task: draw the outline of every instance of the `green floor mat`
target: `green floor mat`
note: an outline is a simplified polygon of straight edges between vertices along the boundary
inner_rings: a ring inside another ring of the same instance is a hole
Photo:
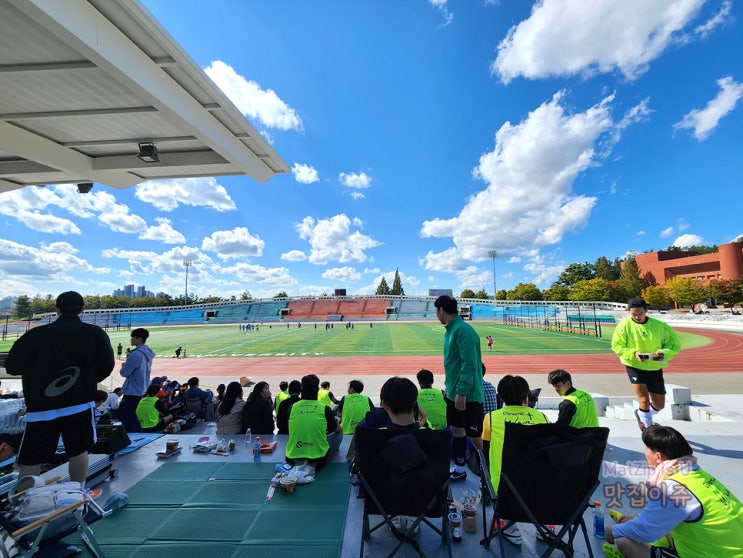
[[[270,462],[231,463],[224,463],[213,476],[219,479],[254,480],[270,480],[275,474],[275,467],[278,463]]]
[[[179,506],[185,503],[204,485],[204,481],[199,481],[181,480],[177,483],[169,484],[157,479],[150,480],[148,476],[148,478],[129,488],[126,492],[129,498],[129,504],[135,506]]]
[[[266,500],[266,495],[270,484],[267,480],[241,481],[222,481],[203,483],[188,499],[187,507],[193,506],[232,507],[249,505],[256,506],[263,504]]]
[[[174,486],[173,481],[184,480],[196,481],[197,480],[206,481],[215,476],[213,475],[225,464],[217,462],[210,463],[188,462],[169,462],[164,464],[147,476],[144,480],[165,480],[169,481],[166,486]]]
[[[320,546],[316,547],[297,545],[283,545],[279,546],[273,545],[263,545],[261,546],[239,546],[230,558],[286,558],[290,557],[313,558],[338,558],[340,555],[340,546]]]
[[[345,524],[346,509],[327,510],[320,507],[315,507],[307,509],[284,509],[272,508],[264,508],[252,524],[247,534],[246,544],[252,541],[272,541],[297,544],[301,542],[308,544],[329,543],[342,538]]]
[[[149,538],[154,541],[160,540],[221,541],[240,542],[256,516],[256,512],[239,510],[232,508],[225,509],[203,508],[180,508]]]

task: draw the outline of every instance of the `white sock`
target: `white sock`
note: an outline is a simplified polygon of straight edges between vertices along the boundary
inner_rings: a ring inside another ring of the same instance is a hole
[[[653,424],[653,420],[652,418],[653,414],[651,410],[647,411],[639,410],[638,408],[638,413],[641,420],[645,426],[645,427],[649,427]]]
[[[650,411],[651,416],[658,414],[660,411],[656,409],[655,409],[651,404],[649,413]]]

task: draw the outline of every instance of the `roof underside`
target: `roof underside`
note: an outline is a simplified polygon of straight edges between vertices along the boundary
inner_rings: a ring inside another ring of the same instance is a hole
[[[94,182],[122,189],[150,179],[246,174],[263,183],[278,173],[287,173],[290,169],[250,123],[137,0],[0,0],[0,192],[31,185]],[[160,162],[146,163],[137,158],[139,142],[154,142],[159,153]]]

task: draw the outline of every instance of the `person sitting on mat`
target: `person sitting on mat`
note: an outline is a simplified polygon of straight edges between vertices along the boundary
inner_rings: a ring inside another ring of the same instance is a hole
[[[142,432],[161,432],[174,418],[169,412],[164,400],[158,397],[158,393],[160,390],[160,384],[154,383],[148,387],[144,397],[139,402],[136,409],[136,414],[142,428]]]

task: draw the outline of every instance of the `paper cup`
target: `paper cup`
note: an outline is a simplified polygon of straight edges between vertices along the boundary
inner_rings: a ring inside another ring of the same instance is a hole
[[[280,488],[284,494],[290,494],[294,492],[296,485],[297,480],[296,477],[283,477],[279,479]]]

